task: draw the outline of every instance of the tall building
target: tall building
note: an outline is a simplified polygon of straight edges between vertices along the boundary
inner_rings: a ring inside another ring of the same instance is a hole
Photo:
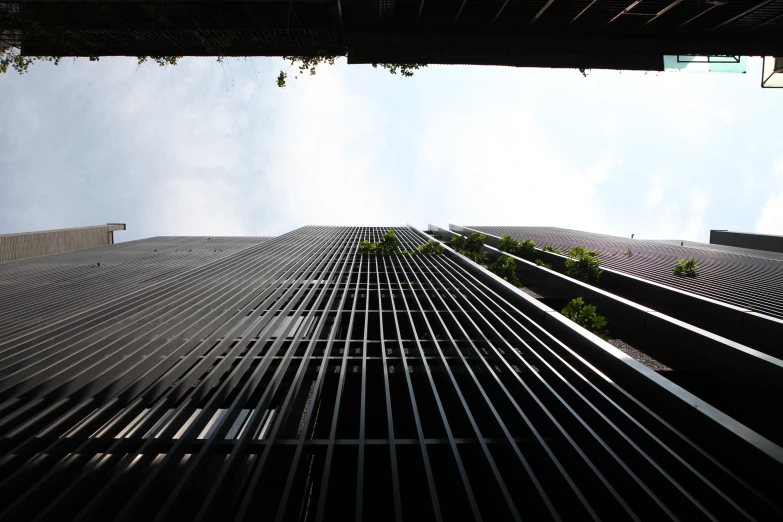
[[[26,0],[0,3],[0,39],[9,45],[20,46],[25,54],[52,56],[101,56],[105,55],[156,56],[348,56],[349,63],[407,63],[486,64],[517,66],[664,70],[663,55],[749,55],[782,56],[783,1],[775,0],[648,0],[644,2],[625,0],[584,0],[563,2],[523,0],[468,1],[464,0],[361,0],[231,1],[143,2],[139,0],[108,2],[61,0]]]
[[[520,277],[541,280],[534,288],[519,289],[449,247],[456,230],[393,227],[408,252],[431,239],[444,245],[444,255],[371,255],[358,252],[361,240],[378,241],[389,227],[305,227],[274,238],[155,238],[0,265],[0,520],[581,520],[779,520],[783,512],[783,435],[779,426],[783,360],[623,299],[628,310],[609,317],[609,333],[622,332],[623,340],[598,336],[568,320],[552,307],[558,298],[544,294],[555,271],[534,265],[542,277],[532,277],[526,260],[516,262]],[[639,313],[656,322],[656,338],[645,337]],[[485,246],[490,261],[501,255],[488,240]]]
[[[111,224],[74,228],[0,235],[0,263],[15,260],[61,253],[98,246],[114,244],[114,232],[118,230],[126,230],[125,224],[112,223]]]

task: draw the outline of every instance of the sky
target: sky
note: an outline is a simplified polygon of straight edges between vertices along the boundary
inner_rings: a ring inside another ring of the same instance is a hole
[[[760,88],[761,59],[749,58],[747,74],[706,74],[588,71],[587,78],[577,71],[474,66],[429,66],[407,79],[367,65],[322,65],[316,75],[294,79],[295,68],[290,69],[287,88],[277,88],[276,77],[289,64],[278,58],[231,59],[219,64],[214,58],[186,58],[176,66],[138,65],[134,58],[103,58],[97,63],[82,59],[59,64],[35,63],[26,75],[0,74],[0,234],[124,222],[128,231],[115,233],[117,242],[162,235],[275,236],[305,225],[509,225],[548,225],[641,238],[708,240],[710,228],[783,235],[783,90]]]

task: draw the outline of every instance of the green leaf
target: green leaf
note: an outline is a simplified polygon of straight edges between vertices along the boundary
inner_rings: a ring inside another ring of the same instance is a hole
[[[597,283],[603,270],[600,270],[599,251],[586,249],[582,246],[576,246],[569,249],[568,257],[565,261],[565,274],[581,281]]]
[[[538,258],[534,261],[536,265],[549,269],[553,268],[552,267],[551,264],[546,263],[542,260]]]
[[[695,260],[691,259],[686,261],[684,258],[680,258],[677,263],[677,264],[672,270],[675,275],[683,275],[691,277],[697,276],[699,267],[696,263]]]
[[[531,261],[535,259],[537,253],[535,247],[535,243],[530,239],[519,242],[506,235],[502,235],[498,243],[498,249],[507,252],[511,254]]]
[[[440,243],[433,240],[429,240],[426,244],[419,245],[418,248],[419,253],[426,255],[442,255],[444,251],[444,247],[440,245]]]
[[[516,274],[516,263],[513,258],[506,256],[500,256],[490,267],[490,271],[491,271],[508,282],[518,287],[522,286]]]
[[[586,304],[581,297],[573,298],[562,310],[561,314],[582,327],[592,329],[595,334],[603,336],[607,333],[603,329],[607,324],[605,317],[597,314],[597,310],[596,306]]]

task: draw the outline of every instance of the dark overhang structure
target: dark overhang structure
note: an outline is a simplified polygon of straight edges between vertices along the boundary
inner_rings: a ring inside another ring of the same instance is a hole
[[[764,234],[747,233],[724,230],[710,230],[710,244],[738,247],[744,249],[759,250],[769,252],[775,252],[783,254],[783,236]]]
[[[429,232],[401,226],[393,228],[408,251],[430,239],[444,242],[445,255],[359,255],[359,241],[378,240],[388,227],[305,227],[275,238],[155,238],[0,265],[0,495],[0,520],[480,520],[710,520],[779,520],[783,437],[773,417],[779,418],[783,360],[684,323],[680,330],[666,317],[639,306],[637,312],[659,320],[659,339],[644,338],[635,313],[614,316],[609,325],[628,333],[624,352],[566,319],[550,306],[553,298],[522,291],[450,249],[447,240],[460,232],[431,227]],[[692,350],[671,340],[685,334],[693,341]],[[698,351],[709,345],[712,358]]]
[[[182,0],[161,2],[121,1],[27,0],[0,4],[0,40],[19,47],[28,55],[66,56],[141,55],[166,56],[285,56],[347,55],[350,63],[424,63],[662,70],[662,55],[783,55],[783,0],[731,0],[727,2],[687,0],[498,0],[478,1],[456,0],[401,0],[213,1]]]

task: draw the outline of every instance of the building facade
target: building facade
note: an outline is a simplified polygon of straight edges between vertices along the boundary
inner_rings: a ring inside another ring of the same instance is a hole
[[[783,437],[771,419],[780,409],[782,361],[706,332],[687,330],[720,353],[722,361],[701,364],[703,379],[688,353],[634,335],[635,318],[617,315],[608,327],[627,329],[625,352],[561,316],[542,296],[520,290],[451,249],[447,240],[459,233],[431,226],[429,231],[393,226],[403,248],[410,251],[431,239],[444,245],[443,255],[363,255],[357,250],[361,240],[378,241],[389,227],[305,227],[274,238],[153,238],[21,262],[0,265],[0,495],[0,520],[522,520],[651,520],[674,519],[780,520]]]
[[[108,224],[102,225],[74,228],[0,235],[0,263],[15,260],[61,253],[98,246],[114,244],[114,232],[118,230],[126,230],[125,224]]]

